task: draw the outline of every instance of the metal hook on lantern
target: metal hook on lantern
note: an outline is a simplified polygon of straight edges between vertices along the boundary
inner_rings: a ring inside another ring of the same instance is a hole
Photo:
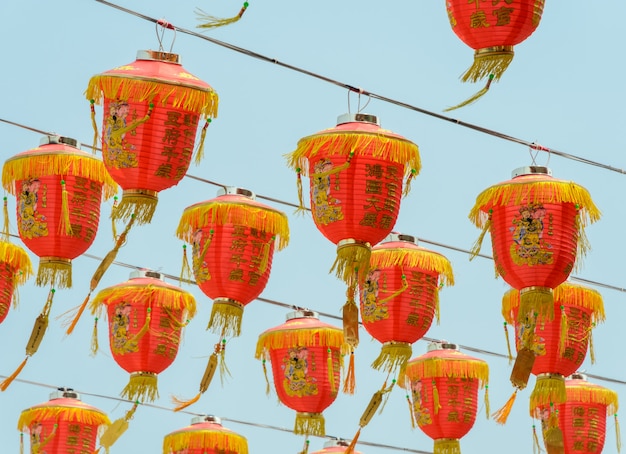
[[[176,37],[176,28],[170,23],[164,19],[160,19],[155,23],[157,39],[159,43],[159,51],[164,52],[163,44],[163,40],[165,31],[167,29],[173,30],[174,34],[170,47],[169,53],[172,53],[173,48]],[[159,26],[161,26],[161,30],[159,30]]]
[[[351,87],[350,88],[348,92],[348,113],[351,113],[350,100],[350,96],[351,92],[356,92],[358,95],[357,113],[361,113],[367,106],[371,100],[371,96],[367,95],[367,101],[361,108],[361,95],[365,95],[365,91],[361,88],[357,88]]]
[[[551,151],[550,149],[539,144],[535,142],[534,142],[530,144],[529,149],[529,153],[531,157],[532,163],[532,165],[537,165],[536,163],[536,159],[540,151],[543,151],[548,153],[548,158],[545,167],[548,167],[551,155]],[[533,151],[535,152],[533,156]]]

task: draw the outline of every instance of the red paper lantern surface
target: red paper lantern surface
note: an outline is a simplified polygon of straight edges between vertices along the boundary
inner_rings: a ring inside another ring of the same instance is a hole
[[[26,409],[21,413],[18,423],[18,430],[29,433],[31,453],[94,453],[97,440],[101,426],[110,424],[108,417],[100,410],[81,402],[79,395],[70,389],[61,389],[50,394],[50,401]]]
[[[200,119],[217,116],[218,97],[210,86],[185,70],[181,65],[177,54],[153,51],[139,51],[135,62],[112,69],[91,78],[86,93],[87,99],[98,104],[103,103],[104,113],[102,130],[103,160],[109,173],[125,192],[119,206],[113,214],[114,219],[128,218],[134,213],[137,224],[150,222],[157,203],[158,192],[176,185],[186,174],[194,151],[197,129]]]
[[[173,285],[164,282],[162,274],[145,270],[139,270],[132,272],[129,281],[101,290],[91,302],[92,313],[96,314],[100,311],[101,305],[105,305],[108,317],[110,350],[116,363],[131,375],[129,383],[121,394],[130,400],[145,399],[152,401],[158,397],[157,375],[170,366],[177,356],[182,328],[186,325],[187,320],[195,315],[196,306],[193,295]]]
[[[343,453],[347,452],[349,445],[348,441],[342,440],[330,440],[324,443],[324,448],[321,450],[315,451],[310,454],[328,454]],[[363,454],[359,451],[352,451],[353,454]]]
[[[411,390],[412,398],[412,418],[421,430],[434,441],[434,454],[460,453],[459,439],[466,435],[475,423],[478,405],[478,390],[488,383],[489,370],[486,362],[461,353],[455,344],[435,342],[429,345],[429,351],[425,354],[409,361],[404,375],[399,382],[401,386]]]
[[[16,211],[19,236],[26,246],[40,258],[36,284],[42,286],[49,284],[60,288],[71,287],[71,260],[84,253],[93,243],[98,228],[101,200],[112,196],[118,187],[108,174],[102,162],[93,155],[79,150],[76,140],[58,136],[48,136],[42,139],[41,146],[18,154],[6,161],[3,168],[2,182],[5,190],[17,197]]]
[[[415,237],[408,235],[392,233],[383,242],[372,248],[369,273],[361,286],[360,297],[361,316],[364,327],[374,338],[383,344],[381,355],[373,363],[374,368],[392,370],[397,366],[403,367],[412,354],[411,345],[424,336],[430,327],[436,314],[438,319],[438,299],[439,285],[454,284],[451,263],[442,255],[417,245]]]
[[[390,233],[397,219],[402,194],[407,192],[410,179],[419,172],[421,165],[417,145],[397,134],[381,128],[375,116],[363,114],[339,116],[337,126],[299,140],[297,148],[289,157],[289,165],[300,174],[310,177],[310,202],[314,222],[323,235],[338,246],[338,256],[334,268],[338,276],[347,281],[351,280],[356,266],[362,278],[367,272],[370,248],[383,239]]]
[[[492,74],[497,81],[513,58],[513,47],[528,38],[538,27],[543,12],[544,0],[493,0],[488,1],[472,0],[446,0],[446,7],[450,23],[453,31],[461,40],[475,51],[475,59],[474,66],[464,75],[464,80],[474,81]]]
[[[340,383],[342,359],[341,352],[344,342],[343,333],[341,329],[319,321],[316,313],[311,311],[296,311],[287,315],[287,321],[283,324],[265,331],[260,335],[256,349],[256,359],[270,360],[275,387],[278,397],[283,404],[297,412],[294,430],[295,434],[303,434],[324,436],[325,430],[324,420],[322,412],[336,400]]]
[[[165,436],[163,442],[163,454],[248,454],[248,446],[246,438],[222,426],[221,419],[215,416],[199,416],[192,419],[191,425],[185,427],[175,431]]]
[[[0,239],[0,323],[2,323],[7,317],[11,304],[17,302],[16,291],[16,287],[25,283],[32,274],[32,265],[28,254],[20,247],[9,242],[8,240]]]
[[[223,335],[240,335],[241,319],[244,307],[260,295],[269,279],[275,247],[282,249],[288,244],[289,238],[288,220],[284,213],[256,201],[254,193],[245,189],[229,187],[219,193],[216,198],[187,207],[182,215],[177,231],[178,237],[192,244],[193,248],[192,254],[193,272],[198,286],[206,295],[214,300],[209,328]]]
[[[551,407],[544,405],[536,407],[534,416],[540,420],[545,447],[548,452],[561,452],[565,454],[598,454],[603,452],[606,436],[606,416],[615,416],[619,450],[619,426],[617,422],[618,396],[616,392],[588,381],[584,374],[576,373],[566,379],[565,384],[567,398],[565,402],[557,404]]]

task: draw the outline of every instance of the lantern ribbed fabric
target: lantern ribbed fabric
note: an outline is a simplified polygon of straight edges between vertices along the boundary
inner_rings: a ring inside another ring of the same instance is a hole
[[[342,360],[341,352],[345,349],[343,331],[339,328],[319,321],[316,316],[296,313],[293,318],[289,319],[283,324],[265,331],[260,335],[256,348],[255,358],[271,361],[274,385],[279,399],[283,404],[297,412],[293,433],[320,436],[325,435],[325,422],[322,413],[336,399],[340,383]]]
[[[68,454],[74,452],[79,453],[91,453],[95,451],[97,439],[102,429],[110,424],[108,416],[98,409],[88,405],[75,398],[67,397],[59,397],[29,408],[22,412],[18,421],[18,431],[30,433],[30,444],[32,453],[49,453]]]
[[[495,80],[499,79],[513,59],[513,47],[528,38],[537,28],[541,19],[545,0],[497,0],[486,2],[459,0],[446,0],[446,7],[450,23],[453,31],[465,44],[475,50],[474,62],[470,69],[462,76],[462,80],[474,82],[492,75]]]
[[[532,373],[538,377],[530,399],[530,411],[531,417],[538,406],[564,402],[566,397],[564,377],[571,375],[583,364],[589,344],[592,328],[605,320],[604,306],[602,297],[597,291],[579,284],[565,282],[554,290],[554,316],[552,320],[545,318],[538,318],[532,333],[526,332],[527,326],[517,321],[520,301],[519,291],[512,289],[503,296],[502,313],[507,323],[515,326],[516,338],[516,349],[520,349],[524,343],[524,336],[533,336],[526,344],[532,344],[535,357]]]
[[[16,303],[17,299],[15,295],[17,285],[23,285],[33,273],[32,266],[29,256],[24,249],[7,241],[0,239],[0,324],[6,319],[12,302]]]
[[[91,302],[91,312],[96,316],[105,305],[107,311],[109,331],[109,344],[114,359],[120,367],[131,374],[129,382],[120,395],[130,400],[153,401],[158,397],[157,375],[172,364],[178,352],[181,332],[187,321],[195,315],[196,303],[193,295],[173,285],[164,282],[158,273],[141,272],[137,276],[117,285],[101,290]]]
[[[195,422],[190,425],[175,431],[165,436],[163,442],[163,454],[248,454],[248,446],[246,438],[224,427],[218,422],[207,420],[208,421]]]
[[[289,229],[287,216],[281,212],[241,194],[224,194],[210,200],[195,204],[185,209],[178,225],[177,237],[193,245],[192,266],[196,282],[203,293],[214,300],[209,326],[211,330],[224,336],[240,336],[243,307],[259,296],[268,282],[272,264],[274,248],[280,250],[287,246],[289,239]]]
[[[409,361],[406,367],[405,375],[400,377],[399,384],[406,388],[410,388],[412,397],[412,416],[420,429],[428,436],[434,440],[434,454],[461,454],[459,439],[466,435],[475,423],[478,405],[478,389],[488,385],[489,371],[487,363],[458,351],[453,345],[444,343],[441,348],[432,350],[425,354]]]
[[[218,96],[210,86],[185,70],[178,62],[178,55],[169,53],[145,51],[139,52],[137,60],[92,77],[85,92],[88,100],[104,106],[102,129],[103,161],[112,177],[125,191],[117,209],[112,214],[113,219],[129,219],[132,214],[138,224],[149,223],[155,211],[159,192],[175,185],[184,177],[190,164],[195,145],[198,123],[202,117],[208,119],[217,115]]]
[[[371,366],[376,369],[391,372],[398,367],[402,370],[412,353],[411,345],[424,336],[430,327],[435,316],[438,318],[439,285],[454,285],[454,279],[451,264],[444,256],[402,238],[414,238],[396,234],[391,238],[372,248],[369,273],[361,287],[360,296],[361,318],[365,329],[377,340],[383,344],[381,353]]]
[[[311,454],[334,454],[345,453],[349,445],[350,444],[342,440],[340,441],[336,440],[332,440],[329,442],[325,443],[324,448],[320,450],[312,452]],[[363,454],[359,451],[353,451],[353,454]]]
[[[345,282],[352,283],[357,268],[359,281],[363,280],[367,272],[371,247],[386,237],[391,231],[397,219],[402,194],[408,192],[410,180],[419,173],[421,167],[418,146],[397,134],[381,128],[378,124],[366,121],[347,121],[334,127],[301,139],[298,143],[297,149],[288,155],[288,165],[298,172],[298,181],[300,186],[300,175],[308,176],[310,180],[310,200],[313,219],[319,231],[334,244],[338,245],[337,258],[331,270]]]
[[[58,288],[72,287],[71,260],[85,252],[92,244],[98,229],[101,199],[113,197],[118,188],[107,172],[102,162],[94,156],[62,141],[66,138],[51,138],[51,142],[18,154],[4,162],[2,176],[4,190],[16,196],[17,223],[19,236],[29,250],[36,254],[40,259],[36,280],[38,286],[51,285]],[[58,139],[58,143],[51,143]]]

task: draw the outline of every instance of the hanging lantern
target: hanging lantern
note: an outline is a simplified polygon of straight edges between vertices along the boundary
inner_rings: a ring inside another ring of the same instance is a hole
[[[17,222],[19,235],[25,246],[40,258],[36,281],[37,286],[49,285],[59,288],[72,287],[71,260],[84,253],[93,243],[98,228],[101,200],[110,198],[117,190],[117,186],[108,174],[102,162],[94,156],[80,150],[78,142],[73,139],[51,135],[43,138],[39,147],[20,153],[5,161],[2,174],[2,183],[5,190],[16,197]]]
[[[123,195],[119,205],[112,214],[113,219],[129,219],[133,214],[138,224],[150,223],[155,210],[159,192],[175,185],[185,176],[192,158],[198,125],[201,118],[206,119],[196,157],[196,163],[202,158],[203,141],[208,124],[217,114],[218,96],[210,86],[185,70],[181,65],[178,54],[157,51],[139,51],[134,62],[110,70],[91,78],[85,95],[92,104],[92,121],[96,129],[93,104],[103,104],[102,143],[103,161],[110,175],[123,188]]]
[[[294,433],[308,435],[325,436],[325,422],[322,412],[333,403],[337,395],[340,383],[342,360],[341,352],[344,342],[343,334],[341,329],[319,321],[317,313],[305,310],[298,310],[288,314],[286,323],[265,331],[260,336],[257,344],[255,358],[263,360],[264,370],[266,359],[271,361],[274,385],[279,399],[283,404],[297,412],[294,429]]]
[[[173,432],[165,436],[163,442],[163,454],[248,454],[248,446],[246,438],[222,426],[220,417],[210,416],[197,416],[192,419],[191,425]]]
[[[120,395],[132,401],[154,401],[158,396],[157,375],[172,364],[178,352],[181,332],[187,321],[195,315],[196,303],[193,295],[165,282],[162,273],[145,270],[136,270],[131,273],[128,281],[102,290],[91,300],[91,313],[97,316],[105,305],[108,318],[110,350],[116,363],[131,375],[129,382]]]
[[[480,80],[488,79],[486,87],[471,98],[456,107],[467,105],[486,93],[492,81],[498,81],[513,59],[514,53],[514,46],[525,40],[535,31],[539,24],[542,16],[545,0],[496,0],[488,1],[446,0],[446,7],[450,23],[453,31],[465,44],[475,50],[473,64],[461,77],[463,82],[476,82]]]
[[[383,242],[372,248],[369,271],[360,291],[360,304],[363,326],[374,338],[383,344],[381,353],[371,366],[377,369],[381,369],[392,373],[399,366],[401,374],[412,353],[412,344],[423,337],[430,327],[435,316],[439,318],[438,294],[440,285],[453,285],[454,281],[451,264],[444,256],[419,246],[414,236],[395,233],[391,233]]]
[[[349,444],[347,441],[340,439],[333,439],[324,443],[324,447],[322,450],[316,451],[310,454],[326,454],[345,453],[349,446]],[[358,451],[354,451],[354,454],[362,454]]]
[[[297,172],[300,206],[303,210],[301,175],[308,176],[310,180],[310,202],[313,219],[319,231],[337,246],[337,256],[331,270],[348,285],[348,301],[344,307],[344,328],[347,342],[355,348],[358,343],[358,309],[354,300],[356,285],[363,282],[368,272],[371,248],[387,236],[394,226],[399,212],[401,196],[409,193],[411,179],[419,173],[421,164],[417,145],[397,134],[381,128],[377,116],[359,113],[338,116],[337,126],[301,139],[296,148],[288,157],[289,166]]]
[[[606,416],[614,416],[616,432],[617,453],[621,447],[619,423],[617,419],[618,401],[618,396],[616,392],[587,381],[587,377],[579,372],[565,379],[566,398],[564,402],[552,406],[546,405],[541,405],[535,408],[533,416],[540,420],[544,442],[548,454],[564,453],[597,454],[603,452],[606,435]]]
[[[605,319],[603,300],[599,292],[581,285],[569,282],[565,282],[554,289],[554,317],[551,321],[545,317],[538,318],[532,331],[518,319],[520,298],[518,290],[509,290],[503,298],[502,311],[505,321],[515,327],[516,337],[516,348],[520,349],[524,345],[532,345],[535,358],[532,373],[538,378],[530,397],[530,411],[532,416],[537,407],[565,402],[566,396],[565,378],[575,372],[582,364],[586,356],[587,349],[591,347],[591,333],[593,328]]]
[[[407,364],[404,377],[399,381],[400,385],[411,390],[411,409],[412,421],[428,436],[434,440],[434,454],[461,454],[459,439],[466,435],[475,423],[478,405],[478,390],[483,387],[487,388],[489,372],[487,363],[460,352],[458,346],[445,342],[434,342],[429,345],[427,353],[411,360]],[[489,415],[488,393],[486,389],[485,394],[486,415]]]
[[[79,395],[70,388],[59,388],[59,390],[50,394],[50,400],[22,411],[18,423],[18,430],[23,433],[28,432],[30,436],[30,453],[91,453],[95,451],[97,439],[102,429],[110,424],[108,417],[101,411],[82,402]]]
[[[480,194],[469,216],[473,223],[484,230],[473,249],[473,255],[478,254],[484,233],[490,231],[496,275],[500,276],[515,289],[520,290],[520,300],[517,323],[526,325],[531,333],[538,317],[547,322],[554,319],[554,308],[553,289],[566,280],[574,267],[576,260],[586,252],[588,246],[584,231],[586,225],[599,219],[600,213],[586,189],[573,182],[553,178],[549,169],[545,167],[532,166],[515,169],[512,179],[493,186]],[[535,357],[530,335],[528,341],[520,346],[510,379],[516,388],[523,389],[527,383]]]

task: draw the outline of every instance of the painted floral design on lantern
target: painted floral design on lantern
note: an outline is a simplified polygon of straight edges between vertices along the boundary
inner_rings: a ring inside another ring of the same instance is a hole
[[[297,396],[297,397],[317,395],[318,391],[315,377],[309,376],[309,350],[304,347],[297,347],[289,349],[287,356],[283,360],[282,368],[284,372],[285,379],[283,381],[283,385],[286,392],[289,396]],[[313,356],[311,360],[313,363]]]
[[[545,241],[544,233],[548,235],[552,235],[551,220],[551,216],[548,216],[548,229],[546,233],[545,228],[546,226],[544,222],[547,212],[542,204],[530,204],[519,207],[519,215],[514,217],[511,221],[514,227],[511,227],[514,242],[511,245],[510,251],[513,261],[518,265],[526,264],[531,266],[540,264],[543,265],[552,263],[553,259],[553,254],[551,245]]]
[[[362,290],[362,299],[363,303],[362,318],[364,322],[373,322],[389,318],[388,310],[386,301],[379,299],[379,281],[381,273],[380,269],[375,268],[369,271]]]
[[[342,202],[331,195],[331,176],[334,165],[329,159],[324,158],[318,161],[314,167],[315,173],[312,177],[313,183],[312,193],[314,202],[314,207],[313,214],[320,224],[326,225],[343,219],[343,213],[341,207],[336,205]],[[337,180],[335,190],[339,190],[339,180]]]
[[[48,236],[48,225],[46,221],[46,217],[37,211],[40,200],[40,191],[41,183],[38,178],[29,178],[22,181],[21,191],[19,195],[18,212],[18,226],[21,236],[31,239],[39,237]],[[46,189],[45,184],[41,194],[42,198],[41,203],[45,207]]]

